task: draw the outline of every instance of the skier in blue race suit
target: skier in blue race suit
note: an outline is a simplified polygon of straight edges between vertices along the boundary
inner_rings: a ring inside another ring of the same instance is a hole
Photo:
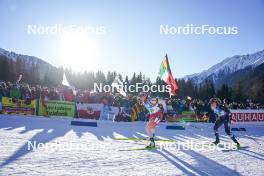
[[[236,143],[237,147],[240,147],[240,145],[235,136],[235,135],[232,134],[230,128],[230,117],[231,113],[228,107],[228,105],[225,100],[223,105],[220,105],[220,101],[216,98],[213,98],[210,100],[211,108],[216,116],[216,120],[214,126],[214,130],[216,138],[215,142],[212,142],[217,145],[220,142],[218,128],[224,124],[226,134]]]

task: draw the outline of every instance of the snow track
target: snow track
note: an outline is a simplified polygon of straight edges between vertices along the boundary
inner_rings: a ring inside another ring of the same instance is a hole
[[[152,150],[128,151],[118,151],[121,149],[144,146],[146,141],[123,141],[113,140],[113,138],[122,137],[145,137],[144,122],[136,122],[128,123],[122,122],[116,123],[105,121],[98,121],[98,127],[82,127],[70,125],[70,119],[64,118],[60,118],[48,119],[40,117],[28,117],[20,116],[0,115],[0,175],[28,175],[93,175],[133,175],[137,176],[144,175],[211,175],[263,175],[264,171],[264,151],[263,147],[264,143],[264,125],[254,124],[240,124],[237,126],[246,128],[248,132],[235,132],[243,146],[248,146],[248,148],[239,150],[178,150],[174,149]],[[165,139],[174,139],[178,143],[186,143],[192,141],[196,143],[206,142],[210,142],[214,140],[214,136],[212,128],[212,124],[204,123],[183,123],[177,125],[184,125],[187,130],[165,130],[166,123],[161,123],[157,130],[157,137]],[[35,150],[28,148],[28,141],[47,146],[56,146],[51,150],[40,149]],[[230,139],[225,134],[222,127],[220,131],[221,135],[222,143],[230,143]],[[69,148],[70,143],[74,147],[81,146],[86,148]],[[66,146],[66,148],[58,148],[62,146]]]

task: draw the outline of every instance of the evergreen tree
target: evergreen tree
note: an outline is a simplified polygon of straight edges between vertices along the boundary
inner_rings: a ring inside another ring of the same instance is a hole
[[[242,83],[240,80],[236,82],[233,87],[233,92],[232,97],[235,101],[240,102],[244,102],[245,99],[243,95],[243,88]]]

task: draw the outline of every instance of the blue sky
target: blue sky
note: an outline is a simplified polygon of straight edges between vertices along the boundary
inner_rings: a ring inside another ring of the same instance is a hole
[[[84,70],[93,71],[101,70],[105,72],[110,71],[116,71],[128,76],[140,71],[153,80],[158,74],[160,64],[165,54],[168,54],[173,75],[178,78],[188,74],[196,73],[208,68],[229,56],[252,53],[264,49],[264,22],[264,0],[224,0],[220,1],[202,0],[101,0],[85,0],[47,0],[43,1],[25,0],[0,0],[0,47],[15,52],[39,57],[56,66],[64,65],[76,71]],[[69,25],[90,26],[104,26],[106,33],[102,35],[91,34],[83,41],[75,40],[71,42],[59,35],[27,35],[27,24],[50,26],[57,24],[65,26]],[[160,25],[183,26],[189,24],[219,26],[238,26],[239,35],[160,35]],[[71,55],[78,51],[77,57]],[[81,46],[77,49],[82,43],[85,47]]]

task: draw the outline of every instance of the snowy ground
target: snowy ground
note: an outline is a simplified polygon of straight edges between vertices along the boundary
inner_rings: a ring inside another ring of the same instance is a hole
[[[145,146],[145,141],[122,141],[112,140],[116,137],[141,137],[145,135],[144,127],[145,123],[141,122],[126,123],[124,122],[116,123],[103,121],[98,123],[98,127],[87,127],[71,126],[69,119],[62,118],[49,119],[38,117],[8,116],[0,114],[0,175],[79,175],[133,175],[137,176],[144,175],[215,175],[264,175],[264,124],[256,124],[238,125],[238,126],[247,128],[247,132],[235,132],[243,146],[247,146],[247,148],[238,150],[214,150],[202,149],[186,150],[182,149],[168,148],[161,150],[151,150],[121,151],[119,150]],[[212,142],[214,139],[212,124],[202,123],[185,123],[179,124],[186,126],[186,130],[165,130],[166,123],[158,126],[157,136],[166,139],[175,139],[175,144],[186,143],[191,141],[197,143]],[[43,144],[47,148],[39,148],[33,151],[32,147],[28,149],[29,142],[37,144]],[[222,143],[230,143],[230,139],[224,134],[223,129],[221,129],[221,135]],[[77,148],[76,146],[85,146],[86,148]]]

